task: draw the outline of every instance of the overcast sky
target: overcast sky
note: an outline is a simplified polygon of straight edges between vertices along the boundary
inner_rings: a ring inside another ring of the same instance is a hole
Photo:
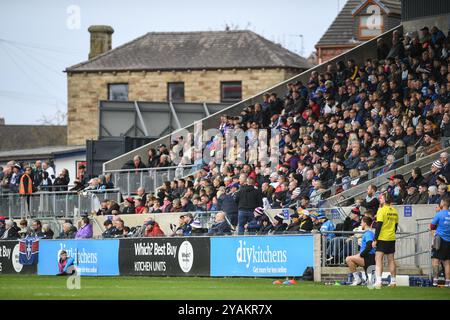
[[[113,48],[151,31],[191,31],[224,30],[227,24],[232,28],[249,29],[297,53],[301,54],[301,39],[298,35],[303,35],[304,56],[308,56],[314,49],[314,45],[332,22],[346,0],[228,0],[224,1],[204,0],[169,0],[165,1],[143,0],[87,0],[83,1],[49,0],[1,0],[0,5],[0,117],[5,118],[7,124],[34,124],[41,123],[43,119],[54,120],[56,114],[66,112],[67,108],[67,100],[66,75],[63,71],[66,67],[87,60],[89,49],[89,34],[86,29],[92,24],[104,24],[112,26],[115,31],[112,37]]]

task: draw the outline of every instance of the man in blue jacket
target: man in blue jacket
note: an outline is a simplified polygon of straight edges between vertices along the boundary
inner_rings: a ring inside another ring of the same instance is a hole
[[[443,260],[445,272],[445,287],[450,287],[450,213],[449,209],[450,205],[450,198],[443,198],[437,208],[439,211],[437,212],[430,225],[430,230],[434,230],[434,238],[432,254],[433,285],[434,286],[438,286],[439,264]]]

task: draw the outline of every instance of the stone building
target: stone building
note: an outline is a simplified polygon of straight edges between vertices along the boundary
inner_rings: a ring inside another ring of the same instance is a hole
[[[333,22],[315,46],[317,53],[317,61],[319,64],[329,60],[355,47],[360,44],[377,36],[397,26],[401,23],[401,0],[348,0]]]
[[[310,64],[303,58],[251,31],[168,32],[151,32],[116,48],[112,49],[111,38],[114,29],[108,26],[93,26],[88,29],[91,35],[91,45],[89,60],[67,68],[68,90],[68,144],[83,144],[86,139],[97,139],[99,130],[98,109],[99,100],[156,101],[191,102],[218,102],[233,103],[252,96],[309,68]]]

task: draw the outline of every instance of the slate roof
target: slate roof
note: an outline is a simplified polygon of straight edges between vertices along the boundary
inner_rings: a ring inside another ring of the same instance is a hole
[[[67,126],[47,125],[0,125],[0,151],[24,149],[52,146],[56,146],[67,145]]]
[[[340,45],[348,45],[352,44],[351,40],[359,38],[355,32],[353,11],[355,12],[369,0],[360,1],[362,0],[348,0],[333,22],[315,46]],[[372,0],[385,10],[389,14],[401,15],[401,5],[400,0]],[[360,41],[356,40],[356,44],[360,43]]]
[[[251,31],[243,30],[241,31],[175,32],[151,32],[89,60],[67,68],[67,72],[121,71],[130,70],[178,70],[252,68],[274,68],[272,67],[307,69],[311,67],[306,59],[274,43]]]
[[[377,4],[389,15],[401,15],[401,1],[399,0],[366,0],[359,3],[361,4],[356,7],[355,7],[352,13],[356,12],[359,8],[365,5],[369,1],[373,3]]]

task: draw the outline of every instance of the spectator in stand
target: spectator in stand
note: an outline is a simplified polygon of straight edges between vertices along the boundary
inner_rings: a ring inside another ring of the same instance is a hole
[[[108,208],[107,209],[108,200],[105,199],[100,202],[100,207],[98,211],[97,210],[96,215],[106,215]]]
[[[117,238],[123,237],[125,227],[124,222],[122,219],[119,218],[114,221],[114,225],[115,225],[111,233],[111,236]]]
[[[161,229],[158,223],[153,220],[149,220],[144,224],[145,226],[145,230],[144,237],[156,237],[165,236],[164,232]]]
[[[49,178],[49,174],[47,171],[43,171],[42,174],[42,178],[40,184],[38,188],[39,191],[51,191],[52,184],[53,184],[51,179]]]
[[[53,185],[54,187],[51,189],[54,191],[67,191],[69,183],[70,183],[69,171],[66,169],[62,169],[62,170],[57,178],[54,180]]]
[[[19,238],[19,235],[17,226],[15,226],[13,221],[8,219],[4,222],[5,228],[2,235],[1,234],[0,239],[5,240],[15,240]]]
[[[440,160],[435,160],[437,161],[434,161],[431,167],[431,171],[427,177],[426,176],[425,181],[428,185],[429,186],[435,186],[437,185],[436,180],[441,173],[443,166]]]
[[[442,200],[446,198],[450,198],[450,193],[448,192],[448,188],[447,184],[440,184],[437,189],[437,193],[438,197],[436,202],[437,202],[438,205],[441,201]]]
[[[231,234],[231,228],[229,224],[226,220],[224,212],[218,212],[215,217],[215,220],[208,232],[209,237],[210,236],[216,236],[227,235]]]
[[[361,206],[369,210],[375,211],[377,210],[379,206],[379,202],[377,192],[378,188],[374,184],[370,184],[372,185],[369,185],[367,191],[367,195],[363,202],[362,202]]]
[[[74,182],[74,187],[70,188],[69,191],[75,191],[77,192],[83,190],[85,186],[82,183],[79,179],[75,179]]]
[[[289,225],[288,225],[286,229],[286,233],[296,233],[299,231],[300,227],[301,220],[299,219],[300,217],[298,213],[296,212],[295,212],[290,215],[291,221]]]
[[[111,220],[107,219],[108,220],[105,220],[103,224],[105,228],[105,230],[102,234],[102,238],[112,238],[114,235],[115,227],[114,229],[113,224]]]
[[[12,168],[12,173],[11,177],[9,181],[9,188],[10,192],[12,192],[16,193],[19,191],[19,187],[20,181],[22,175],[21,166],[18,164],[14,164],[14,165]]]
[[[122,214],[132,214],[136,213],[135,208],[135,201],[133,197],[127,197],[124,202],[124,207],[122,211]]]
[[[274,219],[272,223],[273,227],[272,234],[281,234],[285,232],[288,226],[284,221],[284,215],[281,213],[279,213],[274,216]]]
[[[256,234],[260,230],[262,225],[261,223],[262,217],[266,214],[263,207],[257,207],[254,211],[254,218],[244,226],[244,229],[250,234]]]
[[[50,178],[53,184],[54,179],[56,178],[55,173],[55,172],[52,166],[51,167],[48,161],[44,161],[42,164],[42,169],[46,172],[48,173],[48,178]]]
[[[429,196],[428,185],[425,183],[421,183],[418,188],[419,194],[419,199],[417,203],[418,204],[428,204]]]
[[[42,227],[42,231],[44,235],[43,239],[53,239],[54,237],[54,233],[52,229],[51,229],[49,224],[44,224]]]
[[[420,199],[420,195],[417,186],[414,184],[410,184],[412,185],[408,185],[407,194],[407,195],[402,204],[408,205],[417,204],[419,203]]]
[[[122,167],[123,170],[130,169],[142,169],[146,168],[145,164],[143,163],[141,158],[139,155],[135,155],[133,158],[133,160],[131,160],[125,163]]]
[[[192,214],[190,213],[186,213],[188,214],[182,215],[183,219],[183,223],[184,222],[181,229],[184,236],[189,236],[191,233],[192,229],[191,225],[194,220],[194,218]]]
[[[28,222],[26,219],[22,219],[19,223],[19,226],[20,230],[18,232],[21,238],[24,238],[31,235],[32,233],[32,229],[28,226]]]
[[[43,176],[42,173],[43,172],[42,165],[42,161],[38,160],[35,163],[35,165],[32,172],[32,178],[34,187],[36,190],[39,186],[41,182]]]
[[[88,217],[84,217],[81,219],[81,223],[79,228],[75,236],[76,239],[88,239],[93,237],[93,227],[91,223],[90,224],[90,220]]]
[[[45,235],[44,234],[42,231],[42,226],[41,221],[36,219],[37,220],[33,220],[32,225],[32,236],[40,238],[44,238]]]
[[[134,199],[135,209],[135,213],[138,214],[148,213],[148,208],[144,206],[143,199],[141,198],[136,198]]]
[[[151,168],[157,167],[157,166],[159,163],[159,155],[158,155],[156,150],[152,148],[148,152],[148,167]]]
[[[446,181],[450,181],[450,171],[449,154],[446,152],[444,152],[440,154],[440,158],[439,159],[442,164],[442,169],[441,171],[443,176],[448,180]]]
[[[74,231],[73,227],[74,227],[71,223],[65,222],[62,226],[63,230],[62,231],[57,238],[60,239],[74,239],[76,234],[76,227]]]
[[[239,234],[244,234],[244,225],[250,221],[253,217],[253,212],[257,207],[261,207],[263,205],[262,200],[262,195],[260,190],[255,187],[255,180],[251,178],[247,178],[247,174],[241,174],[242,181],[246,180],[246,184],[241,186],[239,190],[235,195],[235,200],[238,206],[238,230]]]
[[[424,177],[422,176],[422,172],[420,168],[421,167],[415,167],[411,172],[411,176],[408,181],[407,184],[409,186],[414,185],[418,188],[423,182],[424,181]]]

